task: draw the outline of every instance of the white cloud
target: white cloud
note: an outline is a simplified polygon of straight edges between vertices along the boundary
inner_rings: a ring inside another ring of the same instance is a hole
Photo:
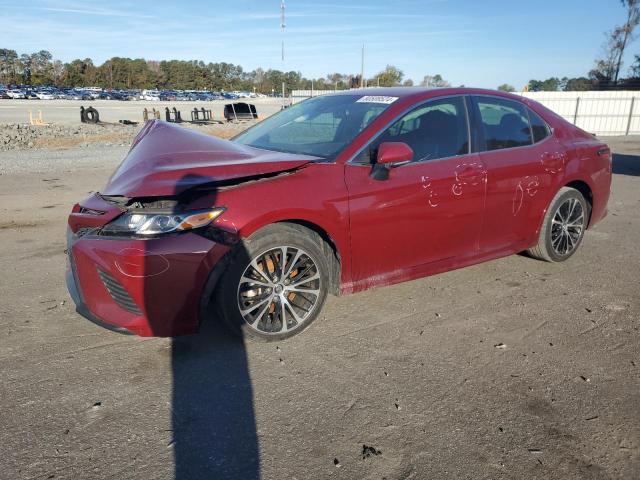
[[[88,15],[112,17],[144,18],[149,19],[158,18],[152,15],[143,15],[135,13],[115,11],[114,10],[92,9],[67,8],[42,7],[41,10],[63,13],[71,13],[75,14]]]

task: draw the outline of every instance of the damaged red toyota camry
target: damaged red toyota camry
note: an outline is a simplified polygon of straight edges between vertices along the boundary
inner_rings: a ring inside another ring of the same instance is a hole
[[[586,229],[605,217],[612,173],[611,152],[606,145],[535,102],[514,95],[475,89],[422,89],[392,88],[347,91],[310,99],[277,113],[229,142],[161,121],[147,121],[105,188],[75,205],[68,221],[68,288],[80,314],[110,329],[146,336],[172,336],[194,333],[205,318],[220,318],[235,331],[261,340],[281,340],[305,330],[319,314],[328,293],[345,294],[422,277],[524,251],[537,258],[558,263],[572,256],[581,244]]]

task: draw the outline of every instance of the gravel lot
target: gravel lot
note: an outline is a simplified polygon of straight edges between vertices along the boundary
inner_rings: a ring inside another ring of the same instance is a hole
[[[72,204],[103,185],[128,148],[91,145],[81,148],[0,152],[0,299],[0,380],[3,388],[0,397],[0,477],[10,479],[253,479],[427,479],[431,478],[520,479],[546,478],[579,479],[638,478],[640,467],[640,274],[637,248],[640,227],[640,138],[608,139],[616,153],[610,215],[586,235],[581,251],[566,264],[552,265],[518,255],[425,279],[330,300],[323,314],[306,333],[280,344],[243,343],[211,325],[200,335],[172,340],[122,336],[97,327],[76,315],[64,285],[65,219]],[[0,121],[7,112],[1,102]]]

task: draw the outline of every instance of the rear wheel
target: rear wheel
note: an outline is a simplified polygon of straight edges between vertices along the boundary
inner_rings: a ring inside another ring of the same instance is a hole
[[[527,251],[530,255],[539,259],[551,262],[561,262],[566,260],[574,254],[582,242],[590,214],[590,207],[583,194],[574,188],[563,187],[553,199],[546,213],[540,233],[538,244]]]
[[[266,228],[236,250],[217,290],[216,300],[220,313],[226,324],[238,333],[265,341],[283,340],[299,333],[309,327],[320,311],[326,298],[329,280],[328,267],[317,238],[285,225],[275,225]]]

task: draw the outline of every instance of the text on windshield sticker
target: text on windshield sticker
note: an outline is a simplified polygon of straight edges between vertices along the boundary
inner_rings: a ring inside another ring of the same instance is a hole
[[[363,96],[355,102],[358,103],[371,103],[390,104],[396,101],[399,97],[385,96]]]

